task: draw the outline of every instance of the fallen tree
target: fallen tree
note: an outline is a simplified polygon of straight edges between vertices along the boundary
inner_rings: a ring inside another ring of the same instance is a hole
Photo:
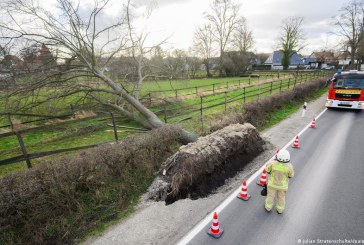
[[[255,157],[263,151],[264,142],[260,137],[256,129],[250,124],[233,124],[204,137],[200,137],[196,142],[180,147],[179,151],[166,160],[163,164],[160,171],[161,175],[159,180],[155,181],[151,197],[152,199],[161,200],[165,200],[167,204],[172,203],[176,200],[189,197],[193,199],[201,196],[205,196],[217,187],[223,185],[226,178],[232,177],[236,172],[240,170]]]

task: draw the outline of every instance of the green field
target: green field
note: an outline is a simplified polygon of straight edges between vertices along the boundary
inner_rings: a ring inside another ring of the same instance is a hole
[[[277,92],[281,90],[292,89],[294,84],[294,79],[283,79],[267,83],[257,87],[250,87],[245,89],[245,93],[241,87],[248,85],[249,78],[239,78],[208,79],[204,79],[193,81],[147,82],[142,90],[147,93],[156,89],[164,88],[166,90],[173,88],[187,88],[186,90],[196,91],[193,86],[209,85],[218,83],[225,84],[227,81],[231,84],[228,90],[224,85],[221,91],[216,91],[215,94],[210,93],[202,97],[202,117],[206,118],[225,111],[243,104],[245,96],[245,102]],[[111,127],[107,125],[111,123],[111,119],[109,114],[100,114],[95,117],[90,117],[89,119],[75,120],[60,124],[46,130],[35,130],[22,134],[28,153],[33,153],[87,145],[114,140],[114,135]],[[173,124],[177,124],[198,134],[201,134],[200,125],[196,128],[196,119],[203,126],[201,119],[201,99],[200,94],[181,100],[177,100],[164,106],[154,105],[150,109],[156,113],[161,119]],[[0,139],[0,161],[9,158],[21,155],[17,139],[14,135]],[[25,164],[22,162],[4,166],[0,166],[0,175],[6,174],[15,170],[24,168]],[[127,121],[122,118],[117,118],[117,124],[124,126],[141,128],[141,126],[133,122]],[[119,138],[123,138],[138,131],[126,129],[119,129]],[[70,108],[69,103],[76,100],[71,97],[65,100],[62,113],[70,112]],[[297,83],[312,79],[314,74],[307,76],[297,80]],[[32,123],[26,126],[42,126],[44,121],[37,123]],[[23,118],[18,117],[18,119],[24,122],[33,119],[29,117]],[[1,121],[3,125],[8,123],[7,118],[4,116]],[[42,161],[41,159],[36,159],[31,162],[35,164]],[[252,83],[253,84],[258,81],[262,83],[264,79],[258,80]],[[241,84],[240,88],[237,86],[239,79]],[[62,108],[62,104],[60,102],[57,106]],[[285,75],[281,73],[280,75],[281,79]],[[166,94],[171,93],[167,90]],[[6,128],[1,130],[5,132]]]

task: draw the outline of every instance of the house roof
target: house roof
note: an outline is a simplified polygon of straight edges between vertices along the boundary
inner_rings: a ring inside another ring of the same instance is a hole
[[[283,52],[281,51],[274,51],[268,58],[264,63],[265,64],[271,64],[274,66],[280,66],[282,65],[281,62],[283,56]],[[302,57],[296,52],[294,52],[290,59],[290,65],[296,65],[303,64]]]
[[[316,58],[316,60],[322,62],[326,62],[331,61],[335,59],[334,54],[333,52],[327,51],[323,51],[319,52],[314,52],[308,57]]]

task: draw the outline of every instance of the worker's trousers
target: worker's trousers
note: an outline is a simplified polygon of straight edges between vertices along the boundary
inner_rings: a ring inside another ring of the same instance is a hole
[[[267,211],[269,211],[273,208],[275,200],[276,196],[277,198],[276,209],[278,213],[283,213],[285,206],[286,190],[277,190],[272,188],[268,186],[267,191],[267,196],[265,202],[265,207]]]

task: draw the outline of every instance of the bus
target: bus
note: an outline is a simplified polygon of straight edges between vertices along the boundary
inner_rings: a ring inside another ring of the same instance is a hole
[[[360,110],[364,109],[364,72],[354,70],[343,72],[339,70],[333,77],[330,81],[328,94],[326,104],[326,108],[344,108]]]

